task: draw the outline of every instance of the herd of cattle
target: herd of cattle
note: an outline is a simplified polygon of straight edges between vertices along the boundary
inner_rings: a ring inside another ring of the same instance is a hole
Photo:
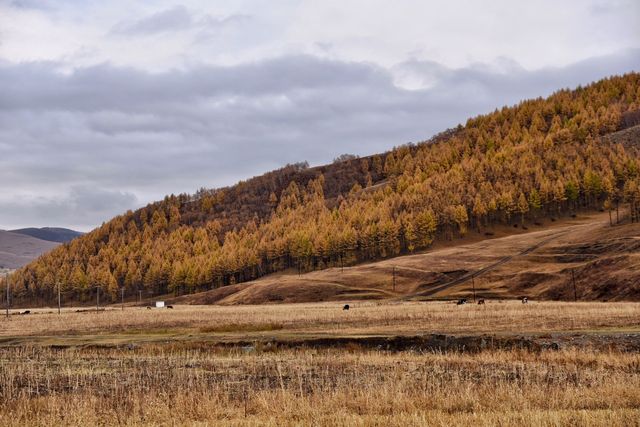
[[[464,298],[460,298],[462,299],[458,299],[456,305],[461,305],[468,304],[468,299]],[[519,297],[519,299],[522,303],[523,304],[528,304],[529,300],[528,301],[528,297],[524,296],[523,297]],[[480,305],[485,305],[486,303],[485,299],[478,299],[477,304]],[[349,304],[345,304],[342,309],[346,311],[350,309],[350,305]]]
[[[468,303],[468,299],[464,298],[462,298],[457,300],[457,305],[463,305]],[[528,304],[528,297],[519,297],[520,301],[524,304]],[[484,305],[486,304],[485,299],[479,299],[477,302],[478,305]],[[350,305],[349,304],[345,304],[342,309],[346,311],[350,309]],[[18,313],[23,315],[30,314],[30,310],[26,310],[26,311]],[[168,305],[164,307],[168,309],[172,309],[175,308],[171,305]],[[152,309],[151,305],[146,307],[147,311]]]
[[[468,301],[465,297],[460,299],[459,298],[456,304],[459,305],[463,305],[468,303]],[[528,301],[528,297],[524,296],[519,298],[523,305],[524,304],[528,304],[529,300]],[[479,299],[477,302],[478,305],[485,305],[485,299]]]

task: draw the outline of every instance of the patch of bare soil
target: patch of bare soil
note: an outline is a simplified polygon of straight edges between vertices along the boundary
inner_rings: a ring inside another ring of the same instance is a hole
[[[533,271],[527,271],[518,274],[510,281],[511,289],[518,292],[523,293],[536,286],[549,281],[556,278],[555,274],[550,273]]]
[[[612,351],[636,353],[640,352],[640,334],[634,333],[590,334],[578,333],[556,333],[541,335],[493,335],[489,334],[461,336],[457,335],[439,334],[398,336],[330,337],[227,341],[207,342],[193,342],[185,343],[186,346],[202,348],[222,348],[226,349],[241,348],[248,352],[257,349],[271,351],[297,349],[326,349],[373,350],[391,352],[413,351],[418,352],[445,352],[478,353],[483,351],[508,350],[523,350],[537,352],[570,349],[587,349],[597,351]],[[95,344],[83,346],[85,348],[129,348],[131,344]],[[56,348],[72,347],[74,345],[56,345]]]
[[[165,301],[169,304],[182,304],[205,305],[215,304],[236,293],[246,288],[250,283],[241,283],[243,284],[238,284],[221,287],[210,291],[201,292],[196,294],[186,295],[174,298],[170,298]]]

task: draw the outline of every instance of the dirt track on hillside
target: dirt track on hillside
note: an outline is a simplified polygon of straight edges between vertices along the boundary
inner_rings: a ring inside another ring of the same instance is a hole
[[[330,268],[300,275],[283,273],[267,276],[255,281],[172,299],[175,303],[224,305],[332,301],[354,301],[366,299],[451,299],[472,297],[472,277],[478,298],[516,298],[523,295],[536,299],[573,300],[576,295],[581,300],[640,300],[640,260],[640,224],[626,224],[610,227],[608,214],[600,213],[552,222],[525,230],[502,227],[491,232],[496,236],[487,240],[481,233],[473,232],[463,240],[439,243],[430,251],[344,268]],[[576,281],[576,290],[574,295],[572,273]]]

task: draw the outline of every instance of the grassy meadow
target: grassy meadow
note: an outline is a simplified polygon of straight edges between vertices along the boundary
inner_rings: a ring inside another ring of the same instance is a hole
[[[349,311],[342,310],[343,304],[339,302],[298,304],[279,304],[252,306],[177,306],[173,309],[146,309],[142,307],[125,307],[113,306],[97,312],[89,307],[64,309],[59,316],[56,309],[35,309],[28,315],[20,316],[18,311],[13,311],[9,321],[0,319],[3,325],[0,331],[0,341],[15,338],[27,341],[43,337],[66,339],[83,334],[87,338],[116,337],[122,334],[131,338],[170,334],[176,334],[176,338],[203,335],[213,338],[259,338],[266,334],[277,337],[287,335],[349,336],[366,334],[401,335],[423,333],[533,333],[558,331],[605,330],[640,330],[640,303],[622,302],[610,303],[588,302],[571,303],[559,302],[534,302],[524,305],[517,301],[488,301],[485,306],[470,304],[459,306],[452,302],[411,302],[374,301],[352,303]]]
[[[458,307],[450,303],[356,303],[348,312],[336,303],[226,307],[178,306],[174,309],[110,308],[101,312],[34,310],[30,315],[13,315],[3,320],[0,341],[0,425],[399,425],[637,425],[640,415],[640,352],[583,344],[577,337],[591,336],[591,344],[601,337],[635,339],[640,335],[640,303],[529,303],[491,301],[485,306],[470,305]],[[358,339],[374,337],[423,334],[519,336],[566,338],[558,349],[537,351],[520,348],[494,348],[475,352],[420,349],[387,350],[358,344]],[[304,342],[319,337],[351,337],[356,341],[343,345],[311,346]],[[295,346],[281,344],[297,339]]]

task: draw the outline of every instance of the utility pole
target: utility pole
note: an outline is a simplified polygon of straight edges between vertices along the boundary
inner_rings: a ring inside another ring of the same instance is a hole
[[[6,317],[8,321],[9,319],[9,301],[10,303],[9,291],[10,287],[9,289],[8,273],[5,273],[4,280],[5,278],[6,292]]]
[[[248,397],[248,393],[246,379],[245,381],[243,393],[244,403],[244,415],[245,419],[247,417]]]
[[[393,266],[393,290],[395,293],[396,285],[396,268],[397,267]]]
[[[574,302],[577,302],[577,291],[575,279],[575,272],[573,268],[571,270],[572,276],[572,280],[574,292]]]
[[[138,291],[139,295],[139,303],[141,303],[142,297],[142,290],[140,290]]]
[[[476,298],[475,285],[475,279],[474,281],[475,276],[473,275],[472,275],[472,283],[473,295],[473,299],[474,303],[476,302]]]
[[[124,285],[121,289],[121,307],[123,311],[124,309]]]
[[[58,291],[58,313],[60,316],[61,312],[61,285],[59,281],[57,285]]]

